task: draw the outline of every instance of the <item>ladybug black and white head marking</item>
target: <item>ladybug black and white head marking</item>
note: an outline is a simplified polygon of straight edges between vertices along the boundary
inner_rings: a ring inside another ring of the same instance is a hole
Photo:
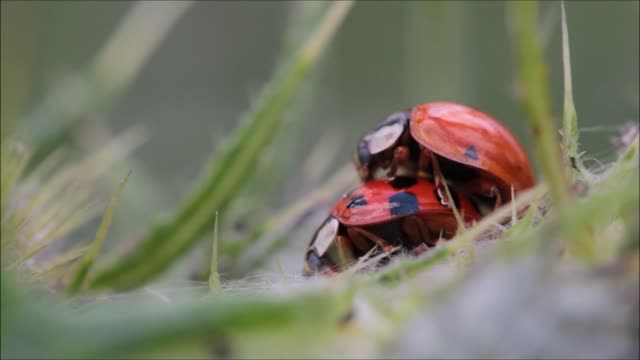
[[[410,112],[397,112],[392,114],[380,123],[370,132],[362,138],[358,145],[354,155],[354,162],[357,168],[365,172],[364,177],[374,174],[368,174],[369,167],[375,165],[375,157],[392,149],[398,144],[403,134],[407,134],[409,130],[409,126]]]
[[[329,216],[316,232],[313,237],[310,244],[305,257],[305,261],[303,273],[305,276],[309,276],[323,272],[330,268],[330,265],[326,263],[324,256],[337,237],[340,223],[334,217]]]
[[[403,112],[397,112],[390,115],[367,135],[364,139],[367,143],[369,154],[375,155],[390,148],[397,143],[398,140],[408,127],[409,123],[410,114]]]
[[[338,234],[339,226],[339,222],[333,216],[329,216],[325,221],[318,229],[314,235],[310,244],[309,248],[315,250],[316,254],[320,257],[324,256],[330,246],[335,240]]]

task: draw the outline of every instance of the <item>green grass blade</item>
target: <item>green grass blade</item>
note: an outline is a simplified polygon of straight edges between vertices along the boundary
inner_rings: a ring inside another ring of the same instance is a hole
[[[303,45],[276,75],[273,81],[267,86],[258,100],[241,121],[241,125],[230,138],[221,154],[213,157],[208,171],[202,178],[200,184],[173,217],[167,221],[153,227],[134,252],[100,271],[92,282],[94,288],[109,286],[119,288],[129,288],[140,284],[167,268],[171,263],[187,251],[204,233],[211,223],[215,211],[222,211],[229,203],[242,184],[249,178],[263,148],[269,141],[283,118],[285,113],[309,74],[316,64],[320,54],[325,50],[353,3],[344,1],[333,3]]]
[[[133,81],[143,67],[153,55],[169,32],[194,2],[190,1],[160,2],[139,1],[134,3],[112,35],[85,70],[67,78],[47,93],[42,101],[19,125],[18,134],[19,138],[29,139],[36,151],[29,166],[30,169],[43,159],[52,151],[71,138],[71,132],[82,118],[84,114],[103,111],[118,99]]]
[[[222,294],[222,289],[218,268],[218,255],[219,233],[219,214],[220,213],[216,212],[214,226],[212,248],[210,267],[210,273],[208,282],[210,291],[215,294]]]
[[[577,117],[574,103],[573,94],[569,40],[568,33],[565,7],[564,2],[561,2],[562,26],[562,51],[564,90],[563,119],[563,147],[565,154],[570,160],[567,165],[572,168],[572,162],[579,162],[578,153],[578,140],[579,134],[577,122]]]
[[[186,339],[210,339],[220,334],[241,336],[261,331],[287,333],[288,337],[303,332],[303,337],[315,336],[337,328],[340,322],[351,308],[354,294],[350,289],[331,287],[299,294],[272,296],[257,293],[250,296],[201,297],[180,302],[173,306],[166,304],[151,304],[133,299],[118,303],[89,304],[80,312],[63,305],[51,307],[53,299],[47,296],[38,298],[31,296],[3,271],[1,285],[3,332],[2,358],[24,357],[28,353],[33,358],[51,357],[62,358],[81,358],[128,357],[130,352],[143,348],[162,346],[171,341]],[[23,341],[4,341],[10,339],[21,339],[28,333],[28,339]]]
[[[522,103],[527,113],[530,127],[532,131],[537,160],[541,168],[544,179],[548,184],[551,197],[554,205],[561,209],[565,206],[569,199],[567,191],[568,187],[563,166],[560,160],[560,151],[551,109],[551,97],[547,66],[544,59],[543,48],[539,38],[538,25],[538,2],[516,1],[506,3],[510,12],[514,47],[516,51],[516,60],[518,67],[518,79],[522,92]]]
[[[46,92],[43,98],[18,124],[17,136],[34,146],[34,155],[29,162],[26,172],[30,173],[52,152],[64,145],[78,145],[78,137],[73,134],[81,121],[86,123],[85,119],[100,119],[100,116],[87,116],[87,114],[105,114],[119,101],[121,97],[134,82],[137,76],[157,51],[169,33],[195,2],[186,0],[161,2],[143,1],[132,2],[121,22],[89,63],[83,69],[71,73]],[[136,221],[147,220],[145,215],[165,204],[163,194],[158,190],[153,177],[145,173],[145,167],[131,159],[126,159],[120,165],[134,170],[138,175],[128,183],[133,195],[122,199],[122,209],[117,215],[126,221],[118,221],[125,226]],[[116,186],[121,181],[108,175],[103,178],[109,187]],[[149,195],[145,201],[139,201],[140,197]],[[99,120],[100,125],[106,125]]]
[[[449,256],[453,254],[451,247],[443,246],[431,252],[426,256],[418,260],[412,261],[405,261],[397,265],[376,273],[371,277],[370,282],[377,283],[386,286],[392,286],[397,285],[403,281],[409,279],[439,263]]]
[[[57,268],[67,265],[71,263],[85,255],[87,251],[91,245],[82,244],[66,251],[45,263],[35,266],[34,275],[36,277],[42,276],[46,276]]]
[[[106,237],[116,205],[121,194],[131,173],[129,172],[113,194],[108,205],[97,233],[90,247],[82,259],[73,279],[67,290],[69,294],[73,294],[77,292],[84,283],[84,281]]]
[[[327,182],[299,200],[294,201],[292,205],[273,215],[253,232],[248,239],[243,241],[244,246],[238,259],[234,261],[235,265],[229,272],[236,276],[241,276],[256,268],[270,258],[279,248],[283,247],[290,238],[288,234],[302,217],[315,207],[320,206],[336,195],[354,185],[356,179],[352,164],[348,164],[335,173]]]

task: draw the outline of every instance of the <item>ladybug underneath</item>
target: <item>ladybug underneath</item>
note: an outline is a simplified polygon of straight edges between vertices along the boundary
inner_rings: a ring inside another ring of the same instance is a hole
[[[433,102],[419,105],[408,111],[393,113],[360,140],[354,155],[354,162],[362,181],[368,181],[380,176],[380,172],[386,171],[386,176],[391,177],[397,174],[419,175],[425,174],[433,179],[438,187],[442,178],[458,190],[479,200],[481,204],[496,207],[511,200],[511,185],[515,192],[534,186],[533,172],[527,156],[518,140],[499,122],[488,115],[470,107],[450,102]]]
[[[309,245],[305,257],[304,275],[308,276],[319,273],[326,274],[333,274],[341,271],[376,246],[384,252],[390,252],[396,245],[418,254],[435,245],[440,238],[449,239],[456,233],[458,226],[456,219],[446,196],[431,182],[425,178],[399,176],[388,180],[373,180],[356,188],[339,200],[331,211],[328,217],[315,233]],[[481,217],[467,198],[451,192],[451,196],[465,221],[468,225]]]

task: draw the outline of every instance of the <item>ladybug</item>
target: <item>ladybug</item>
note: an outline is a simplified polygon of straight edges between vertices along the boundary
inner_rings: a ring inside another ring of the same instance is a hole
[[[534,185],[533,171],[528,158],[523,148],[516,138],[499,121],[480,111],[467,106],[450,102],[432,102],[416,106],[409,110],[392,114],[361,139],[354,154],[354,162],[362,180],[367,181],[379,177],[380,171],[386,170],[386,175],[391,177],[398,173],[413,175],[423,173],[431,177],[438,187],[442,177],[454,187],[484,204],[488,204],[498,207],[504,202],[511,200],[511,186],[517,191],[529,188]]]
[[[440,238],[449,239],[456,233],[458,224],[445,194],[429,180],[423,177],[398,176],[391,179],[379,179],[370,181],[345,194],[335,205],[327,218],[313,235],[305,256],[304,275],[309,276],[317,273],[334,274],[349,266],[355,259],[364,255],[375,246],[380,250],[391,253],[396,245],[418,254],[435,245]],[[467,224],[479,219],[480,215],[469,200],[465,197],[451,191],[451,197]]]

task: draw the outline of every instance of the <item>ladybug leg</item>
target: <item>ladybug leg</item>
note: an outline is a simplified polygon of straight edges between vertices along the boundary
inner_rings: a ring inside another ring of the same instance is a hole
[[[494,206],[494,210],[501,206],[503,203],[502,195],[497,186],[492,182],[487,181],[481,178],[479,179],[473,180],[465,182],[464,186],[467,192],[473,194],[477,194],[482,195],[491,199],[495,199]]]
[[[418,163],[418,167],[417,171],[420,172],[426,172],[427,169],[431,162],[431,158],[430,156],[431,152],[425,149],[421,149],[419,156]]]
[[[442,178],[442,174],[440,170],[438,161],[436,156],[433,152],[429,152],[430,158],[431,163],[433,167],[434,177],[434,182],[436,187],[440,188],[440,181],[444,181],[444,178]]]
[[[347,228],[346,232],[348,237],[355,246],[361,253],[365,254],[372,248],[371,244],[367,241],[365,236],[351,228]]]
[[[397,146],[394,150],[393,159],[392,159],[388,173],[388,177],[393,177],[396,173],[399,165],[406,162],[409,158],[409,150],[407,146]]]
[[[439,163],[436,156],[433,152],[430,152],[431,162],[433,164],[434,180],[434,184],[437,190],[439,196],[443,205],[449,208],[453,208],[455,205],[450,203],[449,194],[451,194],[447,187],[446,180],[442,174],[439,167]]]
[[[428,251],[429,249],[429,248],[425,243],[421,243],[420,245],[412,249],[410,253],[411,255],[418,256]]]
[[[491,195],[489,196],[495,198],[495,205],[494,210],[501,206],[502,204],[502,197],[500,192],[496,186],[492,186],[490,190]]]
[[[410,249],[418,248],[422,244],[431,245],[431,246],[435,245],[435,244],[428,229],[424,223],[422,219],[414,215],[415,216],[410,216],[405,219],[402,224],[402,227],[407,239],[411,244]]]
[[[362,228],[354,227],[347,230],[349,236],[353,238],[351,235],[353,234],[357,234],[361,236],[370,240],[382,248],[384,252],[392,252],[393,248],[392,246],[388,244],[385,240],[378,236]]]

